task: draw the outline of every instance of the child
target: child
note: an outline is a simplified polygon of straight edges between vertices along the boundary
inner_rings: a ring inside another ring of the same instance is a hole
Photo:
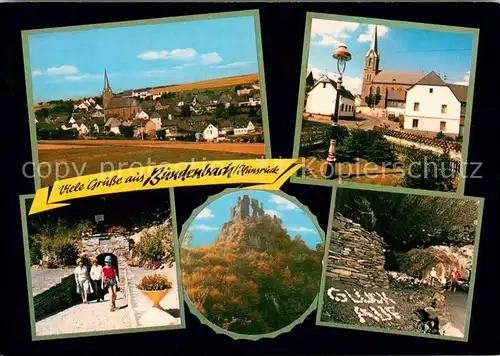
[[[458,268],[454,267],[453,270],[451,282],[450,289],[450,291],[456,292],[457,285],[460,278],[460,274],[457,269]]]
[[[112,260],[111,256],[105,256],[105,265],[102,270],[103,274],[102,284],[102,288],[107,287],[110,293],[111,307],[112,312],[116,310],[116,304],[115,304],[117,293],[117,288],[119,288],[119,281],[118,276],[116,270],[112,265]]]

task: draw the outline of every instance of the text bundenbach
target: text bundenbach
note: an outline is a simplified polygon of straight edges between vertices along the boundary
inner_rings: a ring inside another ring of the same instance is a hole
[[[228,179],[234,176],[242,176],[266,174],[279,174],[279,166],[272,166],[257,168],[251,166],[239,164],[235,165],[232,162],[222,167],[214,166],[210,163],[201,168],[192,168],[190,164],[183,169],[177,170],[170,167],[162,167],[154,168],[150,176],[144,181],[143,186],[154,186],[162,181],[177,180],[183,181],[187,179],[200,179],[206,177],[224,177]]]

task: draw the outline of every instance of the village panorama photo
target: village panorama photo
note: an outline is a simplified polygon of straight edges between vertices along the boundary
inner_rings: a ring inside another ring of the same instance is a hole
[[[302,157],[306,167],[298,173],[299,179],[311,184],[321,184],[333,180],[439,191],[462,191],[465,178],[462,172],[467,164],[467,155],[478,31],[474,29],[318,14],[308,14],[296,132],[293,157]]]
[[[238,12],[138,21],[123,23],[25,31],[23,35],[26,79],[28,84],[28,105],[33,151],[34,178],[39,186],[50,186],[57,180],[114,170],[179,162],[261,158],[267,155],[267,124],[264,87],[260,77],[263,72],[257,10]]]

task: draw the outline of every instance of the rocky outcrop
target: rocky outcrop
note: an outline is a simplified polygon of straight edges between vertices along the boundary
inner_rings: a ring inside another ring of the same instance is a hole
[[[397,257],[400,271],[410,276],[418,278],[429,278],[432,267],[436,269],[437,278],[443,277],[448,278],[452,274],[454,267],[458,270],[463,279],[467,280],[472,267],[472,263],[474,247],[473,245],[468,245],[463,247],[433,246],[423,249],[413,249],[405,253],[398,254]]]
[[[334,280],[339,280],[347,284],[352,284],[368,288],[375,288],[380,287],[385,288],[389,288],[389,281],[384,269],[385,259],[382,238],[374,232],[369,232],[351,220],[344,217],[337,213],[333,222],[329,248],[329,254],[326,274]]]

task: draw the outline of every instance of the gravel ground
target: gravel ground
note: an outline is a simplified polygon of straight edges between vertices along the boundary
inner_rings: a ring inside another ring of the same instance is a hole
[[[109,294],[105,295],[105,302],[96,303],[92,301],[87,304],[79,304],[42,320],[36,323],[36,336],[88,332],[109,330],[128,329],[132,327],[126,300],[121,292],[118,292],[116,303],[117,308],[123,308],[112,312],[110,311]]]
[[[31,275],[33,296],[34,296],[49,289],[53,286],[61,282],[61,279],[73,273],[74,268],[48,269],[39,269],[31,268]]]
[[[138,267],[133,267],[127,266],[127,274],[129,285],[129,290],[131,294],[131,304],[137,321],[139,322],[144,314],[151,309],[152,305],[151,301],[136,288],[136,287],[144,276],[156,274],[161,274],[166,276],[172,283],[172,289],[159,304],[174,317],[179,325],[181,322],[179,315],[179,301],[178,294],[177,277],[175,265],[170,268],[166,268],[157,270],[151,270]],[[149,326],[147,325],[138,325],[141,326]]]

